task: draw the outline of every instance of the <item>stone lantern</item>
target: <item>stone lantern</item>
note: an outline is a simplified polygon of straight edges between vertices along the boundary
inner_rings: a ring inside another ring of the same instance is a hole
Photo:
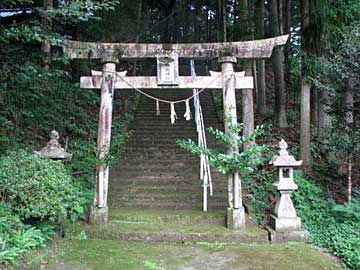
[[[278,180],[273,185],[280,193],[280,198],[276,205],[273,213],[270,218],[270,225],[272,230],[275,230],[272,233],[271,238],[275,238],[277,234],[277,241],[300,240],[307,240],[307,233],[302,229],[301,220],[297,215],[296,211],[291,198],[291,194],[299,188],[294,181],[294,168],[302,165],[302,161],[296,161],[294,157],[287,152],[288,144],[282,139],[279,144],[280,150],[278,155],[274,157],[270,163],[276,167]]]
[[[64,148],[63,149],[58,140],[60,139],[59,134],[56,130],[52,130],[50,137],[50,140],[45,147],[40,150],[41,151],[36,151],[34,152],[35,156],[42,158],[50,159],[55,160],[71,160],[72,156],[72,154],[66,152]]]

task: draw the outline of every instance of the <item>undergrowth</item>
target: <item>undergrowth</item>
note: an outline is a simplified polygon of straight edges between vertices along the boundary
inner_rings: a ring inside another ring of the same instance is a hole
[[[326,249],[331,253],[343,259],[344,263],[351,269],[360,269],[360,202],[355,200],[352,205],[336,205],[319,186],[303,177],[302,173],[298,171],[295,175],[295,181],[299,186],[299,190],[294,193],[294,200],[298,213],[301,218],[305,228],[310,232],[310,241],[315,244]]]

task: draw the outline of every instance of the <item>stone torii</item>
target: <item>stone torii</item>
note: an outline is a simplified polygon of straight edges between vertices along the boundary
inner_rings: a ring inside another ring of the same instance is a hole
[[[102,71],[92,71],[92,77],[81,77],[80,88],[101,89],[101,99],[97,145],[100,159],[105,161],[110,147],[113,93],[114,89],[128,89],[132,87],[142,89],[176,88],[183,89],[188,88],[192,89],[205,87],[223,89],[224,114],[229,116],[230,122],[225,124],[225,132],[234,139],[239,135],[230,130],[229,125],[237,123],[235,89],[253,89],[253,76],[244,76],[244,72],[234,72],[234,66],[237,62],[237,58],[249,59],[270,57],[274,47],[285,44],[289,35],[272,38],[252,41],[220,43],[166,44],[105,43],[96,43],[73,41],[67,40],[63,46],[63,51],[74,59],[100,59],[103,64]],[[90,222],[96,224],[102,224],[107,222],[108,216],[107,195],[108,187],[109,170],[105,162],[97,167],[94,203],[90,215]],[[245,213],[241,196],[241,183],[239,173],[228,175],[229,185],[229,204],[227,212],[227,227],[237,229],[245,227]],[[200,76],[194,78],[190,76],[178,76],[178,57],[197,59],[212,59],[217,58],[221,66],[221,72],[211,72],[211,76]],[[116,73],[116,64],[121,60],[134,60],[141,58],[157,58],[157,76],[145,77],[141,76],[131,77],[126,76],[126,71]],[[244,127],[254,127],[253,104],[253,99],[247,99],[243,104],[243,117]],[[228,153],[239,152],[238,147],[232,147],[228,149]]]

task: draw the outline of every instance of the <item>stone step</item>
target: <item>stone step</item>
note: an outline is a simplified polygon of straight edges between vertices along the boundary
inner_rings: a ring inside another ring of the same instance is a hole
[[[196,203],[201,203],[203,199],[201,189],[196,193],[193,192],[189,193],[183,192],[167,194],[151,193],[140,194],[134,193],[130,193],[126,194],[115,192],[110,192],[111,200],[112,203],[117,202],[143,202],[150,203],[154,202],[173,203],[183,203],[184,201],[187,203],[191,202],[191,204]],[[227,200],[226,196],[220,193],[207,198],[210,202],[214,204],[220,203],[222,205],[226,204]]]
[[[148,209],[144,209],[144,206],[140,204],[127,205],[123,204],[121,210],[117,209],[120,206],[110,207],[109,216],[109,223],[105,226],[94,226],[87,223],[82,223],[68,224],[66,230],[66,237],[72,239],[76,239],[80,233],[85,233],[88,239],[95,239],[127,241],[157,242],[180,243],[193,243],[197,242],[208,243],[268,243],[268,235],[266,231],[254,225],[254,221],[249,217],[246,218],[246,228],[241,230],[232,230],[225,228],[225,213],[224,208],[220,211],[216,211],[210,210],[206,213],[201,211],[201,205],[192,206],[194,210],[179,210],[183,205],[158,205],[156,209],[152,209],[145,205]],[[130,208],[128,211],[124,208]]]
[[[188,141],[189,140],[193,141],[196,145],[198,141],[197,136],[177,136],[179,137],[172,136],[168,138],[166,137],[151,138],[144,136],[137,136],[128,140],[127,143],[126,147],[138,147],[142,146],[145,148],[147,148],[151,146],[158,146],[162,148],[162,149],[173,148],[177,148],[175,147],[182,148],[177,143],[177,141],[182,140]],[[217,144],[217,139],[213,137],[210,137],[206,139],[208,145],[212,147],[213,147]]]
[[[181,162],[185,161],[191,163],[195,162],[199,162],[200,158],[198,156],[192,155],[191,155],[187,152],[185,152],[181,154],[173,154],[169,153],[165,150],[166,151],[152,152],[145,152],[137,153],[127,152],[125,156],[124,154],[121,160],[118,164],[123,164],[123,160],[125,162],[137,162],[146,161],[153,162],[154,158],[156,158],[156,162],[161,164],[169,162],[169,163],[174,162]]]
[[[112,185],[110,193],[114,194],[123,192],[129,194],[142,194],[146,193],[151,194],[166,194],[181,193],[198,192],[202,192],[202,187],[199,182],[197,185],[192,184],[188,184],[182,183],[170,185],[169,184],[165,185],[158,185],[158,183],[151,185],[143,185],[135,184],[131,183],[127,185],[128,184],[121,182],[124,184],[121,186]],[[227,190],[227,186],[223,185],[213,185],[213,195],[222,194],[223,196]]]
[[[110,209],[109,213],[109,217],[110,221],[114,221],[135,222],[142,222],[147,223],[156,221],[162,224],[168,222],[175,222],[179,224],[188,225],[205,225],[214,224],[224,226],[225,224],[225,216],[224,211],[213,211],[211,212],[195,211],[188,210],[178,211],[150,210],[152,211],[142,210],[120,210]]]
[[[110,199],[109,203],[109,207],[116,209],[142,209],[140,210],[149,209],[156,209],[179,210],[202,210],[202,202],[163,202],[157,201],[151,202],[153,201],[139,202],[131,202],[127,201],[121,202],[117,201],[113,202]],[[208,211],[215,211],[213,210],[220,211],[226,209],[227,204],[213,204],[210,200],[208,203]]]
[[[189,171],[184,172],[180,170],[174,172],[170,170],[166,170],[156,169],[158,170],[145,171],[145,173],[140,173],[135,169],[129,170],[125,167],[120,169],[119,167],[111,171],[110,177],[112,178],[111,182],[114,181],[121,183],[121,181],[125,181],[127,179],[132,179],[133,183],[138,182],[140,183],[150,181],[150,179],[154,179],[155,183],[170,183],[171,181],[175,182],[196,181],[200,182],[199,175],[199,170],[195,170]],[[217,181],[221,181],[227,178],[219,173],[212,173],[212,178],[213,182]]]

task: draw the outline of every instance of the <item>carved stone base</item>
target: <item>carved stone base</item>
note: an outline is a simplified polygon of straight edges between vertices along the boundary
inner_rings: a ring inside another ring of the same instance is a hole
[[[270,220],[270,224],[271,228],[275,230],[276,232],[280,232],[295,231],[302,230],[301,224],[301,220],[299,217],[283,218],[285,217],[279,218],[273,215],[271,215]]]
[[[293,231],[286,231],[280,232],[276,231],[269,227],[265,227],[268,232],[269,240],[273,243],[287,242],[291,241],[296,242],[305,242],[309,239],[309,235],[308,231],[302,229]]]
[[[238,208],[240,209],[227,208],[227,214],[226,219],[227,223],[227,227],[231,229],[241,229],[245,228],[245,211],[244,207]]]
[[[107,224],[108,220],[108,207],[101,208],[95,207],[97,206],[92,206],[90,210],[89,219],[89,223],[93,225],[103,225]]]

